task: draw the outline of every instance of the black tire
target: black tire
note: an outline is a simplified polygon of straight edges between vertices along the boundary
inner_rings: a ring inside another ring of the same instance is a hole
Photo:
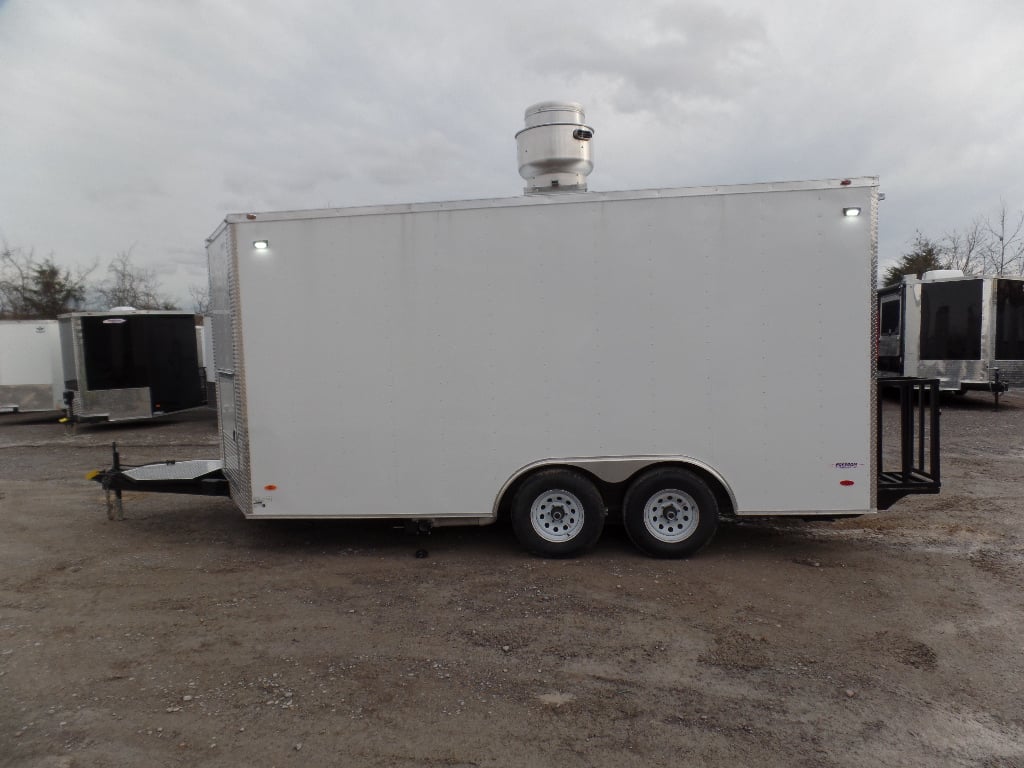
[[[582,473],[566,469],[546,469],[537,472],[526,479],[516,492],[511,505],[511,520],[517,538],[523,547],[532,553],[550,558],[565,558],[577,556],[594,546],[602,533],[606,516],[604,500],[595,484]]]
[[[651,470],[640,475],[630,486],[625,496],[623,507],[623,520],[628,536],[637,548],[651,556],[665,558],[682,558],[696,553],[712,539],[718,527],[719,511],[716,498],[706,482],[693,472],[680,468],[666,467]]]

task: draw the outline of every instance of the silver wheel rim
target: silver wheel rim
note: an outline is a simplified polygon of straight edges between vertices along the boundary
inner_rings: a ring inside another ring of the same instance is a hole
[[[544,540],[550,542],[567,542],[579,535],[582,530],[584,521],[584,507],[578,497],[567,491],[559,489],[551,489],[538,496],[531,505],[530,518],[533,529]]]
[[[677,489],[663,489],[650,497],[644,508],[644,523],[647,530],[658,541],[669,543],[676,543],[684,540],[693,535],[699,522],[699,508],[692,495]]]

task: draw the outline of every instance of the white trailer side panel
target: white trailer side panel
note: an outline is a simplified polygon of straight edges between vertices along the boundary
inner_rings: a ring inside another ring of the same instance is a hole
[[[0,410],[35,411],[60,410],[63,406],[63,380],[61,364],[61,351],[57,320],[27,320],[23,321],[0,321]]]
[[[231,218],[209,243],[215,350],[220,388],[233,394],[230,404],[220,397],[225,466],[236,499],[246,514],[291,517],[481,517],[491,514],[498,490],[521,467],[541,460],[573,457],[680,456],[698,461],[723,476],[741,514],[862,512],[872,510],[872,302],[877,181],[863,178],[845,187],[836,182],[572,195]],[[862,207],[862,217],[843,217],[846,206]]]

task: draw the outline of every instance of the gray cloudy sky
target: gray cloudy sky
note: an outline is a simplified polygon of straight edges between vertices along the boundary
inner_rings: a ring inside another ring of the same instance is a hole
[[[204,241],[226,213],[520,195],[514,137],[527,105],[550,98],[580,101],[596,131],[592,191],[877,175],[887,196],[880,215],[880,258],[891,263],[904,252],[918,229],[935,238],[1006,202],[1011,211],[1024,208],[1024,3],[1019,0],[863,0],[857,3],[802,0],[605,1],[353,0],[0,0],[0,234],[9,244],[51,254],[63,265],[99,261],[98,278],[112,255],[131,247],[136,264],[158,269],[162,285],[187,306],[189,284],[206,284]]]

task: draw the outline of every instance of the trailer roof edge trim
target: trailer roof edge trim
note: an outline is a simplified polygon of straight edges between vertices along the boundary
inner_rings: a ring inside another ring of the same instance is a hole
[[[880,184],[877,175],[839,179],[777,182],[674,188],[660,188],[622,191],[594,191],[575,193],[562,192],[554,195],[537,194],[503,198],[391,204],[365,206],[253,213],[230,213],[206,242],[214,240],[226,224],[296,220],[357,216],[523,206],[569,204],[602,201],[746,194],[769,191],[807,191],[875,187]]]
[[[131,310],[121,311],[100,310],[96,311],[75,311],[58,315],[58,319],[77,317],[116,317],[149,316],[155,315],[164,316],[192,316],[197,313],[184,310]]]

